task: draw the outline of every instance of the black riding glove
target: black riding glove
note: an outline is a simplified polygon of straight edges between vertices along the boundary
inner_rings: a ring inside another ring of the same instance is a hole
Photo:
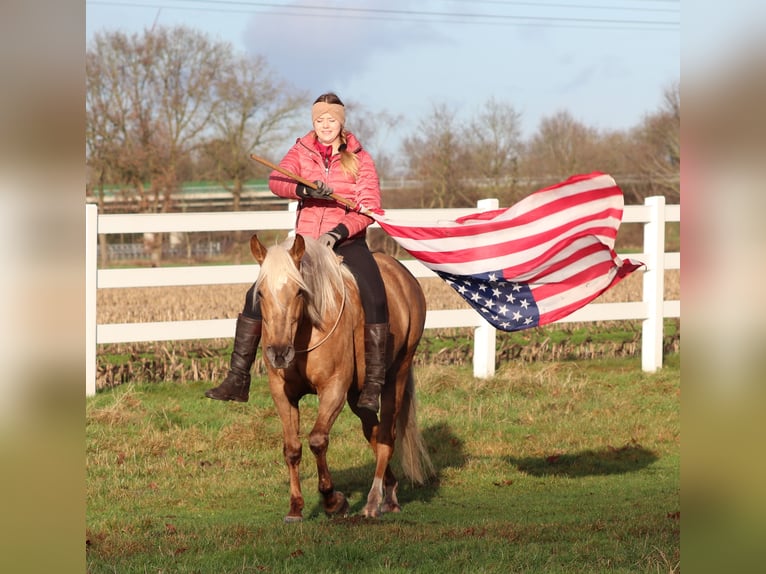
[[[318,238],[319,243],[333,249],[338,242],[341,238],[340,234],[334,231],[330,231],[325,233]]]
[[[330,199],[329,197],[333,192],[333,190],[320,180],[317,180],[313,183],[316,185],[316,189],[310,187],[300,183],[296,186],[296,195],[301,198]]]
[[[325,245],[332,249],[341,241],[349,237],[349,229],[342,223],[338,223],[334,228],[320,236],[318,240],[321,244]]]

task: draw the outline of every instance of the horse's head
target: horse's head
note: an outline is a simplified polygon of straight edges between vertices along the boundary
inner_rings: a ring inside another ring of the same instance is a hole
[[[294,340],[298,329],[303,321],[307,286],[300,272],[301,262],[305,252],[305,244],[302,235],[296,235],[289,250],[283,245],[277,245],[267,249],[254,234],[250,241],[251,252],[261,268],[256,285],[257,296],[260,302],[263,319],[263,351],[270,364],[277,369],[288,368],[295,356]]]

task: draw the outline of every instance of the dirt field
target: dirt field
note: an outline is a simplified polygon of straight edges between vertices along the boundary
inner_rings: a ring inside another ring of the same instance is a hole
[[[235,318],[242,307],[247,286],[241,285],[221,285],[116,289],[99,289],[97,303],[97,319],[99,323],[114,323],[160,321]],[[420,279],[429,309],[461,309],[469,307],[456,292],[439,278]],[[616,302],[641,300],[642,274],[638,271],[598,298],[595,302]],[[680,299],[680,274],[678,270],[666,271],[665,297],[669,300]]]

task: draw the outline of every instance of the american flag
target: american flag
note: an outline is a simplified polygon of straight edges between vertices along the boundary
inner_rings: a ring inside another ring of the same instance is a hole
[[[404,249],[440,276],[493,326],[503,331],[514,331],[552,323],[581,308],[644,264],[631,259],[622,259],[614,252],[614,244],[623,213],[623,194],[611,176],[596,172],[585,175],[576,175],[561,183],[535,192],[509,208],[484,212],[450,221],[428,222],[392,221],[379,214],[373,216],[380,225]]]

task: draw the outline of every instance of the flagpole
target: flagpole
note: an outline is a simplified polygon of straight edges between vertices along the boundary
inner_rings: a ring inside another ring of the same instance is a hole
[[[307,180],[264,158],[262,158],[254,154],[250,154],[250,158],[272,169],[277,171],[303,185],[317,190],[317,185],[313,182]],[[373,212],[331,192],[328,197],[345,206],[375,219]]]

